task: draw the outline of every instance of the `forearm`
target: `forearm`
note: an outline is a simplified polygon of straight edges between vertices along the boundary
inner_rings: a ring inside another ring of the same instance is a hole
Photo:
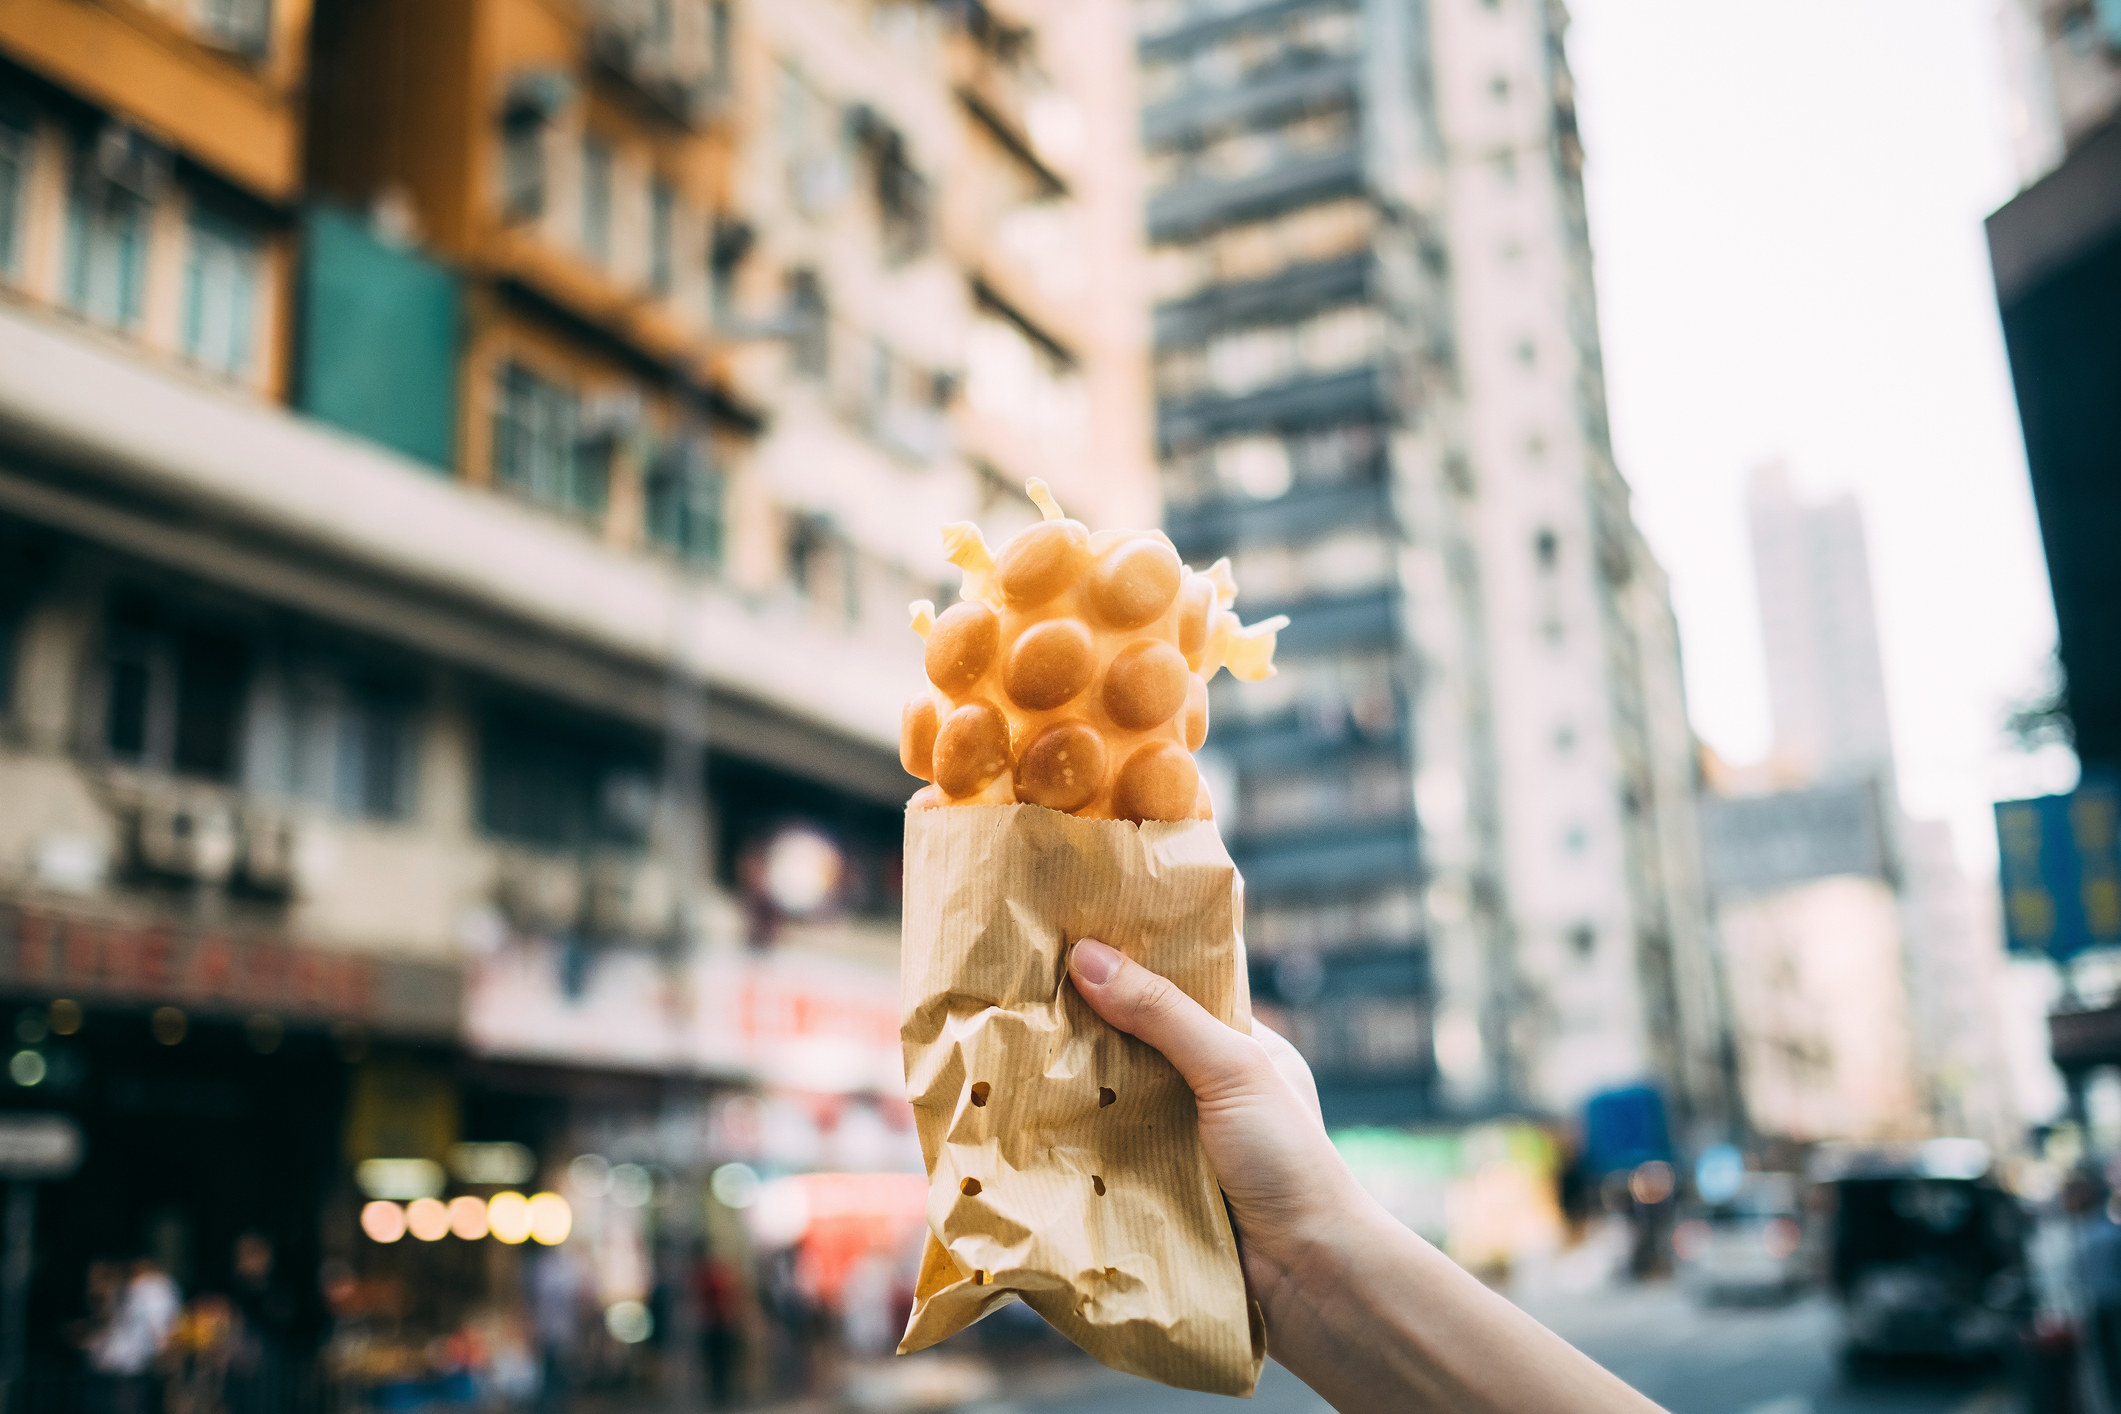
[[[1314,1233],[1290,1242],[1284,1260],[1260,1273],[1271,1353],[1344,1414],[1407,1414],[1411,1411],[1492,1414],[1654,1414],[1655,1406],[1481,1283],[1354,1190],[1321,1216]]]

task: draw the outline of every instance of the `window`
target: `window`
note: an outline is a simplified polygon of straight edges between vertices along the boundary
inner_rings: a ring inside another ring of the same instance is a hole
[[[1597,941],[1597,931],[1592,925],[1580,924],[1569,930],[1568,938],[1572,951],[1580,958],[1589,958],[1595,950]]]
[[[1541,528],[1537,533],[1534,540],[1535,555],[1541,569],[1550,571],[1555,568],[1558,558],[1558,539],[1552,528]]]
[[[890,264],[901,264],[920,255],[928,241],[930,196],[927,180],[912,166],[903,134],[865,105],[853,110],[852,129],[870,165],[879,213],[885,257]]]
[[[584,137],[581,154],[581,224],[580,239],[583,251],[598,265],[608,264],[611,254],[613,185],[613,153],[609,144],[591,133]]]
[[[251,785],[259,790],[318,805],[350,818],[403,819],[412,812],[416,774],[416,694],[410,682],[390,676],[349,671],[334,665],[309,665],[284,674],[268,674],[257,699],[257,712],[251,735]]]
[[[271,33],[271,0],[199,0],[198,23],[201,32],[218,46],[252,57],[264,56],[269,46]]]
[[[665,180],[657,177],[650,187],[650,230],[649,285],[656,294],[667,296],[673,288],[675,232],[677,198],[675,189]]]
[[[142,313],[149,205],[141,196],[101,177],[85,166],[76,175],[70,198],[66,287],[66,301],[78,314],[111,327],[128,330],[137,324]]]
[[[788,289],[789,321],[794,327],[791,342],[791,357],[795,371],[808,377],[822,379],[828,375],[829,351],[829,330],[826,301],[816,271],[798,270],[790,273]]]
[[[709,255],[710,293],[710,314],[717,325],[734,324],[737,276],[739,269],[755,240],[753,228],[745,222],[717,217],[713,227]]]
[[[504,119],[502,135],[502,171],[504,212],[509,219],[520,221],[534,220],[544,213],[547,196],[546,138],[548,130],[544,113],[534,108],[520,107],[510,111]]]
[[[111,627],[106,663],[105,746],[113,758],[151,768],[233,782],[249,672],[249,652],[238,639],[206,628],[164,628],[145,613],[120,613]]]
[[[208,369],[237,379],[248,374],[252,367],[261,253],[257,235],[239,224],[203,210],[194,212],[190,223],[181,347],[188,358]]]
[[[1413,890],[1405,888],[1389,888],[1370,896],[1324,902],[1261,904],[1246,909],[1246,942],[1264,956],[1299,948],[1324,951],[1352,945],[1410,943],[1421,934],[1420,908]]]
[[[34,129],[27,115],[19,115],[0,109],[0,278],[17,274],[29,178],[34,154]]]
[[[861,610],[859,562],[851,542],[824,516],[800,514],[792,519],[789,530],[787,561],[791,584],[814,608],[852,623],[859,619]]]
[[[603,511],[608,487],[608,447],[594,444],[583,436],[581,401],[577,394],[545,379],[518,363],[504,365],[497,390],[492,457],[495,482],[535,502],[595,517]]]
[[[582,723],[564,722],[539,715],[513,703],[492,703],[482,712],[480,727],[478,816],[481,829],[500,838],[559,849],[644,845],[655,798],[654,755],[647,743]]]
[[[650,538],[688,563],[712,566],[721,562],[725,532],[724,479],[703,433],[679,437],[666,445],[648,468],[646,491],[647,530]]]

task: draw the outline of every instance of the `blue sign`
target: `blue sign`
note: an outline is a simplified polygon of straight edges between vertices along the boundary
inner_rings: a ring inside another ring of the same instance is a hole
[[[2087,782],[2071,794],[1995,804],[2007,940],[2010,950],[2066,960],[2094,947],[2121,946],[2121,839],[2117,839],[2117,820],[2121,820],[2121,793],[2109,782]]]
[[[1734,1199],[1742,1189],[1746,1173],[1743,1155],[1736,1146],[1726,1143],[1714,1145],[1703,1151],[1697,1161],[1695,1171],[1695,1190],[1702,1203],[1717,1207]]]
[[[1597,1174],[1632,1168],[1652,1160],[1670,1161],[1672,1156],[1663,1098],[1656,1089],[1646,1086],[1633,1086],[1600,1092],[1586,1101],[1584,1127],[1585,1149],[1589,1167]]]

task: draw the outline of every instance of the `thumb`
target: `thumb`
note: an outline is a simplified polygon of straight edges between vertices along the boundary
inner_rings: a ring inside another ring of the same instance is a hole
[[[1104,943],[1086,938],[1074,944],[1068,966],[1077,991],[1103,1020],[1157,1049],[1178,1070],[1199,1100],[1252,1089],[1266,1058],[1256,1043],[1216,1018],[1171,981],[1144,968]]]

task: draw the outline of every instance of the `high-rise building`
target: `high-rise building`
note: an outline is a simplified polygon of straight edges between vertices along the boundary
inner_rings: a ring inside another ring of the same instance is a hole
[[[1893,750],[1867,547],[1861,511],[1852,494],[1809,505],[1797,497],[1781,465],[1756,470],[1749,487],[1748,512],[1773,723],[1775,768],[1802,782],[1871,776],[1892,778]]]
[[[1690,1116],[1718,1110],[1717,1009],[1692,827],[1693,759],[1664,580],[1635,531],[1608,442],[1563,9],[1544,0],[1217,4],[1137,3],[1155,320],[1158,433],[1171,533],[1190,558],[1229,554],[1255,612],[1288,612],[1278,687],[1218,698],[1219,811],[1248,883],[1248,933],[1260,996],[1289,1010],[1336,1119],[1398,1120],[1518,1107],[1569,1112],[1598,1090],[1652,1079]]]
[[[15,1044],[3,1085],[80,1126],[84,1165],[39,1195],[31,1340],[56,1349],[93,1257],[148,1250],[193,1288],[223,1282],[239,1232],[266,1233],[288,1290],[317,1302],[320,1270],[415,1291],[395,1362],[489,1310],[520,1327],[530,1273],[565,1269],[638,1341],[652,1289],[689,1290],[700,1240],[746,1274],[745,1187],[707,1188],[716,1165],[742,1159],[802,1184],[832,1168],[833,1273],[916,1250],[926,1198],[902,1092],[895,996],[901,806],[915,784],[896,764],[898,704],[921,677],[905,606],[944,588],[939,521],[976,518],[997,535],[1035,514],[1019,488],[1034,473],[1093,524],[1153,517],[1131,127],[1109,95],[1130,65],[1119,6],[675,1],[25,0],[0,7],[0,1007]],[[575,1240],[491,1245],[484,1198],[550,1188],[573,1204]]]
[[[1994,901],[1965,877],[1944,822],[1909,819],[1901,813],[1868,548],[1860,506],[1852,495],[1810,501],[1798,495],[1781,465],[1757,470],[1749,488],[1748,511],[1773,723],[1773,751],[1748,790],[1732,779],[1710,820],[1719,926],[1726,958],[1748,1118],[1763,1132],[1801,1139],[1878,1137],[1941,1130],[2008,1144],[2016,1136],[2002,1076],[2002,1027],[1996,1010],[2002,953]]]

